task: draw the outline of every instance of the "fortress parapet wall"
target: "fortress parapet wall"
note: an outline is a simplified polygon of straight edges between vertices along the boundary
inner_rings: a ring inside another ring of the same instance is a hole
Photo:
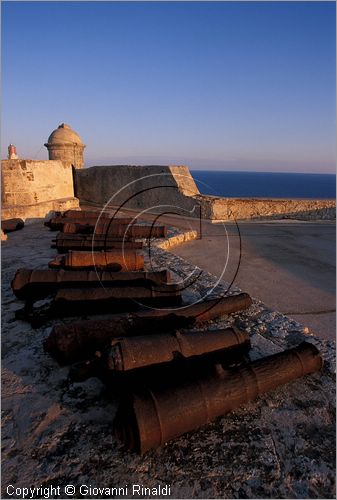
[[[111,166],[97,166],[75,171],[75,193],[82,203],[90,203],[102,206],[107,204],[112,207],[119,207],[133,209],[138,211],[147,210],[153,213],[162,213],[166,211],[176,211],[187,216],[198,216],[192,211],[199,207],[200,203],[194,196],[201,195],[187,166],[147,166],[113,165]]]
[[[201,211],[202,218],[214,221],[265,219],[276,219],[327,220],[336,218],[336,204],[334,200],[282,199],[224,198],[213,196],[201,195],[187,166],[140,166],[114,165],[112,166],[97,166],[75,171],[75,193],[81,202],[103,206],[107,203],[111,206],[135,209],[140,212],[146,210],[153,212],[159,212],[176,210],[182,215],[198,217]]]
[[[334,200],[317,200],[226,198],[205,195],[201,195],[187,166],[132,166],[124,165],[98,166],[82,169],[73,169],[71,162],[58,160],[30,160],[14,159],[1,161],[2,199],[2,219],[19,217],[25,220],[29,218],[42,218],[54,211],[78,207],[80,201],[84,204],[91,204],[102,207],[107,204],[111,207],[118,207],[135,210],[138,215],[145,211],[153,213],[174,213],[187,217],[201,217],[214,221],[262,219],[290,219],[313,220],[322,219],[327,220],[336,218],[336,205]]]
[[[225,198],[202,195],[199,196],[202,207],[202,212],[203,218],[217,221],[263,219],[286,219],[309,220],[332,220],[336,218],[336,200],[289,199],[231,198]]]
[[[79,201],[74,196],[74,189],[72,169],[71,163],[57,160],[30,160],[17,159],[13,160],[5,160],[1,161],[1,185],[2,219],[6,219],[14,217],[19,217],[25,219],[30,218],[45,217],[49,212],[57,210],[65,210],[69,208],[75,208],[79,206]]]

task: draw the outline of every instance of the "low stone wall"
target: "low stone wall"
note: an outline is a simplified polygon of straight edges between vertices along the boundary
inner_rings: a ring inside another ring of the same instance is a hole
[[[201,205],[203,218],[218,221],[260,219],[284,219],[317,220],[322,219],[327,220],[336,219],[336,202],[332,200],[287,199],[274,199],[224,198],[201,195],[196,197],[199,201]]]
[[[163,240],[158,240],[156,247],[157,245],[157,247],[162,249],[169,250],[177,246],[187,242],[190,241],[194,240],[198,238],[198,232],[193,230],[188,231],[180,230],[175,233],[177,234],[170,235]]]
[[[1,195],[2,205],[2,219],[6,219],[14,217],[19,217],[24,219],[38,217],[44,217],[51,211],[78,207],[79,201],[74,196],[74,188],[72,166],[70,162],[66,162],[55,160],[3,160],[1,163],[1,177],[2,191]]]

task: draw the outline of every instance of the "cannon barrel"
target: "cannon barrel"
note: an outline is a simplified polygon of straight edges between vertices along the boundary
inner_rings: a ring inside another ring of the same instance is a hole
[[[140,305],[146,305],[152,307],[179,305],[181,302],[181,295],[179,287],[174,284],[158,284],[148,280],[139,280],[139,284],[134,282],[130,285],[126,282],[120,286],[116,287],[82,288],[61,288],[57,290],[54,300],[53,307],[58,314],[96,314],[112,312],[117,312],[124,309],[128,306],[132,309],[139,308]]]
[[[56,292],[59,288],[70,288],[79,287],[84,288],[99,287],[100,292],[104,287],[145,286],[155,284],[167,284],[170,280],[170,273],[166,270],[150,272],[121,272],[99,271],[75,270],[59,270],[49,269],[45,270],[20,268],[16,273],[14,278],[11,283],[12,290],[18,299],[41,298]]]
[[[22,219],[18,218],[11,218],[13,219],[3,220],[1,222],[1,228],[4,233],[7,234],[7,233],[22,229],[24,226],[24,222]]]
[[[89,357],[96,351],[109,344],[113,338],[119,337],[171,331],[176,329],[190,327],[249,307],[253,301],[247,293],[242,293],[237,295],[210,300],[182,308],[173,308],[169,310],[157,310],[141,311],[130,314],[115,314],[109,319],[80,321],[65,325],[57,325],[53,327],[44,344],[45,350],[51,353],[55,358],[64,363],[71,362]]]
[[[133,337],[126,337],[112,342],[112,346],[108,355],[108,366],[110,370],[125,371],[132,370],[152,365],[171,362],[178,358],[189,358],[202,355],[213,352],[219,351],[243,344],[250,346],[249,334],[233,327],[221,330],[176,332],[153,335],[148,335]]]
[[[72,288],[59,288],[50,302],[40,305],[27,301],[24,308],[15,311],[15,318],[30,322],[33,328],[38,328],[51,318],[71,316],[81,316],[101,314],[113,314],[125,312],[138,311],[144,306],[149,308],[162,307],[170,307],[180,305],[182,300],[179,288],[174,284],[157,284],[139,280],[139,283],[133,282],[134,286],[128,286],[128,282],[119,282],[118,287]],[[89,342],[87,338],[83,343],[84,347],[83,352],[76,352],[66,353],[66,357],[79,356],[83,360],[85,349]],[[54,350],[54,357],[62,357],[58,349],[59,339],[54,339],[52,343],[57,346]],[[100,336],[96,331],[88,337],[92,340]],[[73,344],[74,336],[69,344]],[[61,346],[65,339],[61,339]]]
[[[107,235],[108,237],[127,238],[127,239],[134,238],[159,238],[166,237],[167,231],[165,226],[156,226],[152,227],[149,225],[131,225],[119,224],[114,222],[106,222],[95,224],[64,223],[62,228],[60,228],[63,233],[70,234],[95,234],[95,238],[98,235]]]
[[[70,367],[68,378],[71,382],[80,382],[92,377],[98,377],[116,397],[122,396],[127,392],[133,391],[137,388],[155,384],[162,388],[166,385],[170,386],[174,383],[180,383],[185,380],[206,375],[214,372],[214,365],[218,363],[227,366],[231,366],[244,363],[251,347],[248,332],[236,331],[237,335],[233,335],[232,328],[222,330],[214,331],[213,330],[188,332],[184,331],[178,332],[183,336],[191,334],[188,351],[185,350],[186,358],[181,352],[175,351],[170,353],[166,348],[163,356],[163,342],[158,339],[164,335],[146,335],[155,347],[150,351],[146,349],[146,360],[143,351],[144,344],[141,340],[146,336],[132,337],[124,337],[123,340],[140,341],[138,352],[134,352],[136,357],[141,356],[144,364],[137,363],[137,368],[132,368],[128,370],[114,370],[115,360],[111,366],[110,347],[95,352],[95,356],[83,361],[77,362]],[[177,332],[167,332],[166,337],[175,335]],[[200,333],[204,338],[200,344]],[[117,344],[121,339],[116,339]],[[114,348],[114,340],[111,343]]]
[[[139,271],[144,269],[144,257],[143,253],[133,249],[124,249],[122,250],[111,250],[106,252],[102,251],[91,252],[85,251],[70,251],[64,255],[58,255],[49,263],[49,267],[57,269],[58,268],[77,270],[94,270],[109,269],[116,272],[121,271]]]
[[[56,212],[54,217],[73,218],[85,219],[92,218],[108,218],[108,219],[112,218],[111,214],[108,213],[103,211],[91,210],[80,210],[70,209],[64,212]]]
[[[184,383],[162,389],[150,386],[142,390],[135,392],[121,402],[114,421],[114,433],[127,447],[136,451],[141,454],[187,432],[194,430],[246,403],[253,400],[259,395],[305,375],[319,371],[322,367],[323,362],[318,350],[311,344],[304,342],[297,347],[253,362],[247,365],[224,370],[222,366],[217,364],[215,374],[197,378]]]
[[[94,227],[97,223],[98,225],[102,224],[121,225],[127,225],[132,223],[133,219],[128,217],[124,217],[120,218],[110,219],[106,217],[101,218],[99,214],[95,216],[85,217],[80,217],[76,216],[72,217],[68,217],[60,216],[54,217],[44,222],[44,225],[54,231],[58,230],[62,230],[64,226],[70,224],[74,224],[86,226],[86,225]]]
[[[141,249],[144,244],[140,241],[126,241],[122,238],[113,238],[109,236],[99,235],[71,234],[59,233],[51,246],[52,248],[56,248],[59,253],[65,253],[69,250],[103,250],[131,248],[134,249]]]

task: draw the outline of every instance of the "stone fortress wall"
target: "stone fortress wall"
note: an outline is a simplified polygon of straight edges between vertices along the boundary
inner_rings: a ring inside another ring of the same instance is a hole
[[[70,162],[66,162],[54,160],[33,160],[11,159],[1,161],[1,185],[2,219],[6,219],[18,217],[25,219],[31,218],[44,217],[51,211],[62,210],[79,207],[79,203],[78,199],[74,197],[74,192],[72,166]]]
[[[111,207],[123,207],[139,211],[148,210],[152,213],[167,211],[175,211],[182,215],[193,217],[198,216],[199,212],[195,213],[195,209],[199,209],[199,202],[194,196],[201,195],[187,167],[183,166],[139,166],[113,165],[111,166],[97,166],[75,171],[75,192],[80,201],[87,204],[94,204],[101,207],[107,204]]]
[[[332,220],[336,218],[336,200],[290,199],[230,198],[225,198],[201,195],[202,199],[202,213],[204,218],[214,221],[271,219],[320,220]]]
[[[226,198],[204,195],[200,194],[187,166],[113,166],[97,166],[75,171],[75,192],[81,202],[103,206],[110,201],[111,206],[119,206],[131,197],[124,208],[137,209],[144,209],[158,205],[166,205],[170,207],[178,206],[181,215],[184,211],[186,215],[199,217],[200,209],[202,218],[217,221],[261,219],[279,219],[283,218],[304,220],[335,219],[336,215],[336,204],[334,200],[287,199],[276,199]],[[152,213],[157,210],[152,208]]]
[[[49,155],[49,160],[35,160],[19,159],[14,145],[9,146],[9,159],[1,161],[2,197],[2,219],[17,217],[25,219],[47,216],[52,211],[78,207],[80,202],[102,207],[108,203],[112,206],[133,209],[139,212],[146,210],[154,213],[173,212],[189,217],[201,217],[213,221],[242,220],[268,218],[275,219],[286,218],[310,220],[315,219],[334,219],[336,215],[335,200],[303,200],[245,199],[225,198],[201,195],[187,166],[152,166],[124,165],[96,166],[83,169],[83,152],[85,147],[80,137],[69,125],[62,123],[49,137],[46,145]]]
[[[8,150],[8,160],[1,161],[1,183],[2,189],[1,196],[2,208],[1,219],[20,218],[26,220],[46,217],[50,212],[66,210],[79,207],[79,200],[74,195],[74,186],[73,169],[83,167],[83,151],[85,147],[77,133],[73,131],[69,125],[62,123],[49,137],[46,145],[49,155],[49,160],[31,160],[18,158],[15,146],[10,144]]]

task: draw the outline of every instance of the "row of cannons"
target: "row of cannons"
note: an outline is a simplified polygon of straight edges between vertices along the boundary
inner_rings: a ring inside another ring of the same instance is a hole
[[[46,222],[50,229],[60,231],[52,245],[59,253],[49,264],[49,269],[18,269],[12,283],[12,289],[18,299],[25,301],[25,305],[16,316],[30,322],[35,328],[54,318],[105,314],[103,318],[75,320],[68,323],[56,324],[44,342],[44,349],[62,365],[70,365],[69,381],[80,382],[92,377],[100,377],[120,403],[113,423],[114,433],[128,448],[141,454],[187,432],[192,431],[271,390],[292,380],[320,370],[324,362],[315,346],[305,342],[292,349],[251,362],[248,355],[251,348],[249,334],[236,328],[214,329],[216,320],[229,314],[249,308],[252,301],[248,294],[244,293],[186,304],[177,284],[173,283],[169,270],[146,271],[142,249],[144,238],[166,237],[166,227],[146,225],[130,225],[131,220],[126,218],[112,219],[106,214],[70,210]]]

